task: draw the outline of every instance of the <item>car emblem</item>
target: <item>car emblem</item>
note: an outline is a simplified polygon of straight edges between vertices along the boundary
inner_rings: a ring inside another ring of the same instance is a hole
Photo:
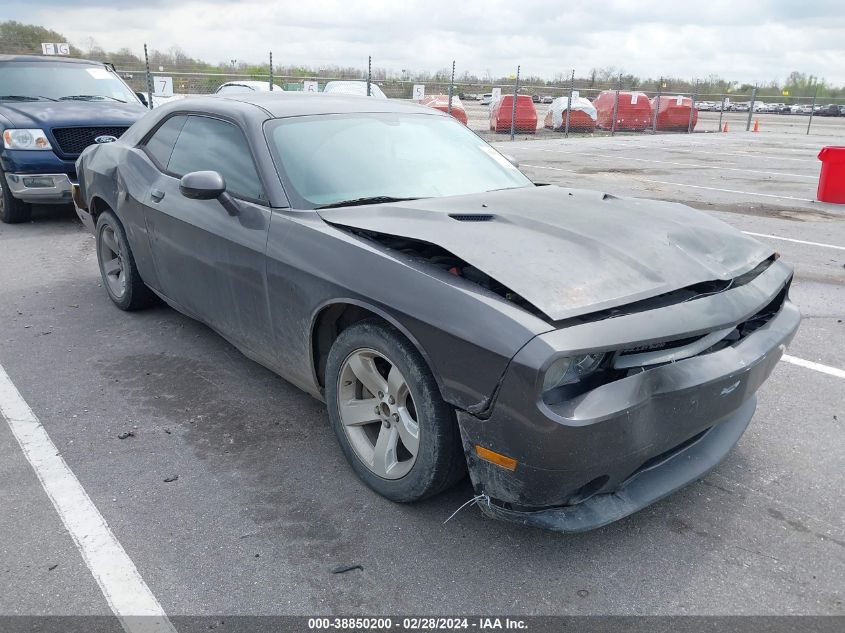
[[[95,138],[94,141],[99,144],[111,143],[116,141],[117,137],[110,135],[102,135]]]

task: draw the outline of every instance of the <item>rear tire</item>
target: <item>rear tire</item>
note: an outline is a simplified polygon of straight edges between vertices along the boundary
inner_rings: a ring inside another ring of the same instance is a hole
[[[117,307],[126,312],[145,308],[156,302],[156,296],[145,284],[139,274],[123,227],[111,210],[99,214],[96,226],[96,250],[103,284],[110,298]]]
[[[441,397],[436,381],[423,358],[413,345],[394,328],[375,320],[366,320],[353,325],[340,333],[329,353],[326,370],[326,400],[331,423],[345,456],[360,479],[376,492],[395,502],[413,502],[438,494],[460,480],[466,473],[466,464],[453,409]]]
[[[7,224],[13,224],[27,222],[31,221],[31,214],[32,210],[31,205],[15,198],[9,189],[4,172],[0,169],[0,221]]]

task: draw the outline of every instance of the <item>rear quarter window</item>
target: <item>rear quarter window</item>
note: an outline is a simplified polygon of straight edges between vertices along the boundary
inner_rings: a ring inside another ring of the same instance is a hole
[[[149,139],[145,145],[146,151],[154,161],[160,169],[165,170],[170,160],[178,136],[187,118],[188,117],[179,115],[171,117],[164,122]]]

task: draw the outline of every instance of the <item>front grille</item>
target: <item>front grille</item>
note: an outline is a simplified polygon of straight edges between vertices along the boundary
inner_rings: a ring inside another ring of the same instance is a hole
[[[113,136],[118,139],[129,128],[125,126],[118,127],[114,126],[112,127],[81,127],[53,128],[52,133],[58,146],[57,149],[59,154],[67,158],[77,156],[87,147],[95,143],[94,139],[100,136]]]

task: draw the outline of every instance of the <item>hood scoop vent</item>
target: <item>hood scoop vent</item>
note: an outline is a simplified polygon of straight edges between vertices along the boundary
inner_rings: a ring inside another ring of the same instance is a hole
[[[494,219],[494,215],[490,214],[449,214],[449,217],[455,220],[463,222],[485,222],[490,221]]]

